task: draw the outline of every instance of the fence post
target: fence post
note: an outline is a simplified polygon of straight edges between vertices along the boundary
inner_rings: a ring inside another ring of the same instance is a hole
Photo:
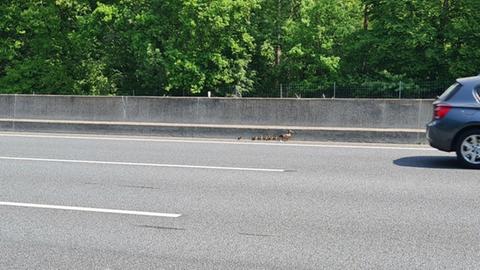
[[[336,97],[336,82],[334,82],[333,87],[333,91],[334,89],[333,94],[333,99],[337,98]]]
[[[402,90],[403,84],[401,80],[399,83],[399,99],[403,98],[402,97]]]
[[[284,84],[280,83],[280,98],[283,98],[283,85]]]

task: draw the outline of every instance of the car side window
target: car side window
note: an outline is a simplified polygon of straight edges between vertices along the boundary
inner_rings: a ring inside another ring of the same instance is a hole
[[[476,87],[475,90],[475,94],[478,101],[480,101],[480,85]]]

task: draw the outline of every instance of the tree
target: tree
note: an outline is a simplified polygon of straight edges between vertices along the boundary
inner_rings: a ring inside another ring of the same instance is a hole
[[[460,76],[469,76],[475,70],[474,65],[478,66],[478,56],[479,46],[478,42],[468,42],[472,40],[478,40],[478,26],[479,14],[473,10],[478,10],[480,3],[474,0],[459,1],[449,0],[440,0],[436,1],[426,0],[406,1],[364,0],[363,2],[365,13],[364,21],[368,22],[367,27],[352,34],[348,41],[349,45],[344,48],[343,71],[355,77],[376,77],[386,70],[394,74],[401,74],[416,80],[450,80]]]
[[[10,1],[2,1],[1,7],[2,13],[0,17],[0,29],[2,35],[0,61],[0,87],[4,93],[49,93],[62,94],[71,92],[74,82],[71,66],[75,64],[74,52],[76,47],[68,40],[68,32],[75,27],[70,21],[76,12],[52,1]]]
[[[480,74],[480,31],[480,15],[478,11],[480,10],[480,2],[475,0],[453,1],[444,1],[449,3],[444,9],[448,9],[445,13],[444,25],[445,37],[442,44],[445,51],[448,70],[453,78]]]
[[[99,95],[205,95],[207,91],[214,91],[217,95],[244,94],[262,96],[276,94],[282,84],[298,84],[315,91],[334,80],[340,84],[369,85],[400,79],[417,85],[423,81],[451,80],[457,77],[475,75],[480,71],[479,16],[480,4],[479,0],[414,0],[402,1],[380,0],[114,0],[5,0],[0,3],[0,92],[5,93],[86,94]]]

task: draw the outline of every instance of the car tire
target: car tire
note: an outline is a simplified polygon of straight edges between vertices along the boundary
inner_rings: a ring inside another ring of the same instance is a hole
[[[463,167],[476,169],[480,169],[480,129],[475,129],[464,132],[458,138],[456,146],[456,150],[457,158]]]

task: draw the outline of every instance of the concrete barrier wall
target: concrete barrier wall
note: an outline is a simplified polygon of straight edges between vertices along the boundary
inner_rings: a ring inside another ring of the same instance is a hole
[[[0,95],[0,118],[9,119],[81,120],[86,121],[117,121],[204,124],[268,125],[319,127],[352,127],[375,128],[404,128],[423,129],[425,125],[432,117],[432,100],[381,100],[359,99],[268,99],[196,98],[149,97],[107,97]]]

